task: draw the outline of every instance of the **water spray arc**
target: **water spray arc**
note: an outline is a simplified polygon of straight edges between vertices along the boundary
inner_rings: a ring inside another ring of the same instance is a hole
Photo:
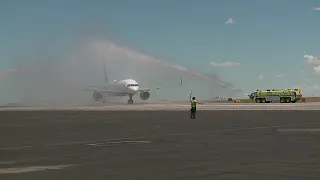
[[[123,78],[123,76],[138,78],[142,74],[141,78],[147,78],[153,70],[145,70],[151,72],[142,73],[138,70],[144,70],[150,65],[156,69],[160,69],[162,76],[167,75],[164,80],[173,77],[166,74],[162,68],[175,72],[180,72],[184,74],[183,77],[185,80],[185,75],[192,77],[197,77],[211,82],[218,83],[220,87],[224,87],[232,90],[236,92],[243,92],[242,90],[235,88],[220,80],[195,70],[191,70],[183,66],[171,63],[123,46],[121,46],[109,41],[101,41],[91,40],[85,42],[78,48],[77,48],[64,59],[60,59],[51,63],[42,62],[28,65],[24,67],[16,67],[8,70],[0,71],[0,78],[6,78],[12,85],[12,90],[6,93],[12,94],[13,101],[23,104],[53,104],[58,106],[65,105],[82,105],[91,102],[91,97],[87,99],[87,92],[83,92],[83,88],[93,83],[94,84],[101,82],[102,73],[101,69],[102,61],[108,60],[108,64],[103,64],[105,67],[107,65],[111,72],[112,76]],[[135,69],[125,62],[119,64],[121,58],[133,64],[134,66],[143,67]],[[158,82],[161,76],[154,78],[149,78],[154,82]],[[113,66],[116,64],[122,67],[118,69]],[[111,80],[105,78],[103,82],[108,82]],[[132,71],[126,74],[126,68]],[[182,78],[181,84],[176,87],[182,86]],[[150,85],[145,82],[148,87]],[[184,86],[186,85],[184,80]],[[163,94],[166,96],[169,94]]]
[[[134,60],[145,63],[151,63],[161,65],[161,66],[170,68],[187,74],[192,75],[203,78],[204,79],[215,82],[219,84],[223,87],[225,87],[244,94],[247,95],[243,90],[236,88],[233,87],[229,85],[228,84],[216,79],[194,70],[191,70],[183,66],[167,62],[168,61],[157,59],[152,56],[144,54],[126,47],[114,44],[114,43],[107,41],[102,42],[100,41],[93,41],[89,43],[88,48],[95,54],[102,58],[102,57],[106,57],[111,53],[117,55],[115,56],[120,56]]]

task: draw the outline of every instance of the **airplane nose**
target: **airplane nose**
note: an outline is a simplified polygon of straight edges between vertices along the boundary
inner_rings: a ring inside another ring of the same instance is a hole
[[[137,92],[139,89],[139,87],[131,87],[130,89],[135,92]]]

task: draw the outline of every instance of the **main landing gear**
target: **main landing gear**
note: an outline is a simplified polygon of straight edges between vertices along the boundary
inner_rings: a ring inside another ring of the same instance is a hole
[[[129,95],[128,105],[129,104],[133,104],[133,102],[132,95]]]

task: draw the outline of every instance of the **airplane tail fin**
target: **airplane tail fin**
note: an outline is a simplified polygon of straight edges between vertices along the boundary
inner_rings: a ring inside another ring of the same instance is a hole
[[[104,72],[104,82],[107,83],[108,83],[108,78],[106,66],[106,62],[104,61],[103,60]]]

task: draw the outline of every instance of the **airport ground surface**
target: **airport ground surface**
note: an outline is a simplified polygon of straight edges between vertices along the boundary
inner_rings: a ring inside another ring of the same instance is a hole
[[[147,102],[143,103],[139,102],[134,104],[118,103],[103,103],[105,104],[97,103],[88,105],[76,106],[58,106],[52,107],[48,106],[38,107],[1,107],[0,111],[27,111],[34,110],[38,111],[49,110],[70,111],[68,110],[85,111],[117,111],[121,110],[136,111],[184,111],[190,108],[190,102]],[[199,110],[219,110],[256,110],[320,110],[320,102],[311,102],[309,103],[248,103],[243,104],[239,103],[205,103],[202,105],[198,105],[197,108]]]
[[[184,111],[60,111],[22,111],[0,112],[0,179],[7,180],[23,180],[27,179],[44,180],[71,179],[69,180],[130,179],[160,180],[177,179],[282,179],[320,179],[320,120],[320,111],[199,111],[196,120],[190,120],[188,110]]]

